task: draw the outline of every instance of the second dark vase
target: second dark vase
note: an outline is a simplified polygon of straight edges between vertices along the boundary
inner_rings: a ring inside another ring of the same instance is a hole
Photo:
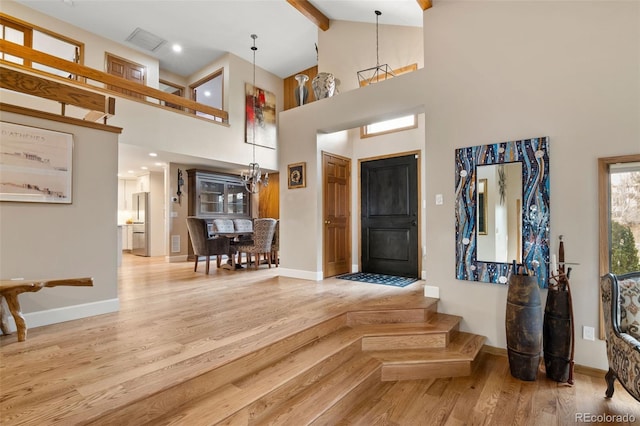
[[[568,291],[555,290],[550,288],[547,294],[547,299],[545,308],[543,329],[544,357],[546,373],[547,377],[558,382],[567,382],[569,378],[571,346],[571,340],[572,336],[571,331],[572,323],[570,315],[570,304]]]

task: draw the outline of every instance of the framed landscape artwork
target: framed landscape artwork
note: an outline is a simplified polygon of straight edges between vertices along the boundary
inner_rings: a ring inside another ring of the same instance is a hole
[[[276,148],[276,99],[275,94],[260,88],[256,87],[249,83],[245,83],[246,114],[245,133],[245,142],[274,149]]]
[[[72,200],[72,169],[73,135],[71,134],[4,122],[0,122],[1,139],[0,148],[0,201],[55,203],[63,203],[70,204]]]

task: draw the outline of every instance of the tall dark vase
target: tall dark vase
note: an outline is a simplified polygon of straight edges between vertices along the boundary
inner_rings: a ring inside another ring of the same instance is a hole
[[[510,275],[505,320],[508,355],[510,370],[512,376],[525,381],[536,381],[542,346],[542,323],[543,323],[540,293],[538,286],[538,281],[535,276],[521,275]]]
[[[543,331],[544,357],[546,373],[547,377],[558,382],[567,382],[569,378],[571,350],[572,328],[572,324],[570,312],[570,300],[568,291],[559,290],[557,287],[548,289],[544,316]]]

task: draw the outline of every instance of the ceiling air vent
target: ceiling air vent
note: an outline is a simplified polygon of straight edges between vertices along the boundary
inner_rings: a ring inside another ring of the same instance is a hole
[[[145,30],[140,28],[136,28],[125,40],[139,47],[153,52],[165,43],[167,41]]]

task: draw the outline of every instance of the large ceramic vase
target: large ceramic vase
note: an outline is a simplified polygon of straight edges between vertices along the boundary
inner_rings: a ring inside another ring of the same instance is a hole
[[[305,84],[309,79],[308,75],[302,74],[298,74],[294,77],[298,83],[298,86],[294,90],[294,98],[295,96],[297,106],[303,105],[307,102],[308,94],[308,90]]]
[[[316,100],[327,98],[333,96],[335,92],[336,84],[335,78],[333,74],[324,72],[320,72],[314,77],[312,81],[312,85],[314,93]]]
[[[570,312],[570,301],[568,291],[557,288],[549,288],[545,307],[543,327],[543,338],[545,369],[547,377],[558,382],[567,382],[569,378],[571,352],[572,324]]]
[[[512,274],[509,279],[509,284],[505,320],[508,355],[510,370],[512,376],[525,381],[532,381],[536,380],[542,346],[542,328],[543,322],[541,306],[541,301],[537,278],[533,276]]]

